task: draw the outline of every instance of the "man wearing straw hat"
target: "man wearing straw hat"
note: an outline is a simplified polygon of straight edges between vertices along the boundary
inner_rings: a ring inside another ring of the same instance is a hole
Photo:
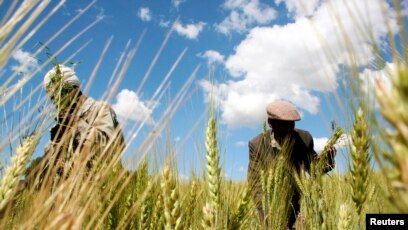
[[[44,157],[37,159],[29,171],[29,174],[37,175],[38,171],[42,174],[46,173],[47,169],[53,168],[58,175],[62,175],[64,169],[72,169],[73,159],[75,155],[75,164],[84,164],[85,168],[91,168],[97,156],[103,156],[99,160],[106,164],[116,156],[120,165],[120,154],[125,147],[124,138],[114,111],[107,103],[96,101],[90,97],[88,97],[80,90],[80,82],[74,71],[69,67],[62,65],[56,65],[44,76],[44,86],[49,97],[57,110],[58,114],[55,118],[56,124],[50,131],[51,140],[46,147]],[[38,167],[33,168],[36,164]],[[52,165],[57,167],[50,167]]]
[[[271,128],[264,133],[257,136],[249,141],[249,156],[248,179],[249,185],[251,189],[252,196],[257,207],[260,220],[263,224],[265,220],[265,213],[262,206],[262,189],[260,181],[261,177],[261,171],[265,171],[270,168],[277,154],[282,153],[289,161],[293,169],[298,172],[303,166],[307,172],[310,170],[311,162],[320,159],[314,149],[313,138],[308,131],[295,128],[295,121],[299,121],[301,118],[294,105],[286,101],[275,101],[268,104],[266,108],[267,116],[267,122]],[[292,229],[296,221],[296,217],[300,209],[299,203],[300,197],[299,191],[294,191],[291,203],[292,208],[290,212],[288,223],[289,228]],[[335,166],[334,158],[337,151],[333,148],[328,148],[328,154],[327,161],[323,169],[325,173],[331,170]]]

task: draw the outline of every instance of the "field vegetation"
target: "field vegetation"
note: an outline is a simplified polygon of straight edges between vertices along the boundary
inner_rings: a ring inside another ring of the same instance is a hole
[[[334,171],[327,175],[321,174],[322,163],[317,161],[310,172],[293,173],[287,166],[283,157],[278,157],[271,170],[262,172],[263,207],[266,212],[266,220],[262,224],[258,218],[258,214],[250,194],[251,188],[246,181],[234,182],[223,177],[217,126],[217,116],[214,108],[210,106],[205,135],[205,169],[202,176],[192,176],[188,181],[180,179],[173,150],[166,150],[166,159],[163,164],[157,165],[151,156],[156,154],[153,146],[187,93],[187,86],[193,82],[194,72],[179,93],[169,104],[158,125],[141,144],[135,155],[139,160],[135,169],[128,170],[120,152],[115,149],[106,150],[113,158],[109,161],[98,155],[93,168],[89,170],[84,164],[77,164],[62,178],[57,179],[55,174],[50,173],[44,176],[52,183],[42,183],[39,176],[29,183],[26,182],[26,169],[30,166],[32,155],[38,146],[41,136],[45,134],[51,122],[42,119],[47,110],[42,106],[47,99],[46,95],[31,104],[29,109],[21,105],[28,99],[22,99],[9,111],[5,111],[0,125],[5,132],[1,133],[0,148],[1,155],[6,155],[7,144],[19,143],[17,148],[10,148],[11,157],[9,165],[2,165],[0,181],[0,229],[224,229],[285,229],[287,217],[291,209],[287,200],[295,188],[302,193],[301,211],[296,224],[297,229],[365,229],[365,213],[408,213],[408,96],[408,59],[406,29],[399,1],[394,1],[399,23],[399,38],[395,39],[391,30],[389,40],[392,59],[397,69],[389,74],[391,89],[378,80],[374,91],[376,104],[370,103],[360,86],[360,75],[357,64],[350,63],[349,69],[353,79],[353,89],[347,95],[356,99],[346,104],[350,123],[336,129],[322,154],[323,158],[329,146],[335,144],[344,133],[349,134],[349,170],[343,174]],[[1,16],[0,31],[0,69],[7,64],[13,52],[24,45],[31,33],[39,30],[42,24],[33,24],[39,13],[45,10],[48,2],[24,1],[24,5],[10,9],[10,14]],[[18,75],[17,71],[12,76],[0,76],[0,107],[5,108],[5,104],[14,99],[35,73],[12,85]],[[123,69],[115,79],[121,80],[120,74],[125,71],[136,50],[130,50],[117,66]],[[9,127],[5,118],[19,112],[24,114],[19,123]],[[44,62],[41,68],[55,64],[55,57],[64,50],[64,46]],[[119,82],[115,81],[112,91],[106,93],[106,99],[111,98]],[[378,65],[384,62],[382,54],[378,52]],[[37,52],[44,52],[48,40]],[[158,89],[157,97],[163,96],[162,89]],[[38,92],[42,85],[38,85],[32,92]],[[71,162],[78,162],[78,158],[73,157]],[[41,22],[47,21],[47,15]]]

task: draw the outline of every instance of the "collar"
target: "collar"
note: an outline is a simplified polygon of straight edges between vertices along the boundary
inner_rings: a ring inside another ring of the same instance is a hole
[[[275,137],[273,130],[271,130],[270,139],[270,143],[272,148],[276,148],[277,150],[281,150],[282,148],[282,146]],[[288,139],[289,143],[288,144],[293,142],[295,137],[294,136],[294,131],[289,134],[288,134],[287,138],[290,138]]]
[[[272,148],[277,148],[275,149],[281,150],[281,146],[280,145],[276,139],[273,131],[272,131],[270,136],[271,140],[271,144]]]

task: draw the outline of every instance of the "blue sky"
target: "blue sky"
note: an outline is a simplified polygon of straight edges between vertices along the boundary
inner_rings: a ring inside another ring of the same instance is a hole
[[[146,123],[134,141],[130,142],[124,160],[134,154],[140,143],[158,122],[171,101],[175,97],[194,70],[199,67],[182,103],[159,139],[160,151],[164,153],[165,140],[170,140],[176,151],[181,176],[188,177],[193,169],[199,174],[204,164],[204,135],[208,114],[208,102],[211,97],[215,104],[218,121],[221,159],[226,176],[236,180],[245,178],[248,162],[247,142],[260,132],[267,103],[277,99],[289,100],[297,106],[302,115],[302,120],[296,123],[296,127],[309,130],[315,139],[316,150],[320,151],[331,134],[330,121],[335,119],[339,125],[347,125],[343,107],[348,105],[349,99],[341,93],[344,84],[348,87],[341,67],[350,64],[351,56],[361,69],[364,86],[369,88],[377,78],[389,83],[383,69],[372,68],[373,57],[370,47],[372,40],[369,35],[387,52],[388,44],[385,40],[387,31],[385,23],[388,19],[393,32],[397,31],[395,12],[388,3],[380,0],[350,1],[346,4],[342,0],[320,1],[275,0],[271,1],[249,0],[201,1],[197,0],[141,1],[126,0],[85,2],[74,0],[63,3],[56,13],[22,46],[14,48],[13,55],[3,68],[0,78],[0,86],[21,64],[30,63],[23,69],[19,69],[20,74],[9,86],[38,70],[23,87],[21,94],[23,99],[31,89],[41,84],[43,76],[52,65],[48,64],[38,71],[39,66],[47,60],[44,49],[33,60],[32,55],[41,47],[38,43],[44,43],[77,16],[81,15],[52,41],[47,46],[53,54],[66,44],[70,43],[57,57],[60,62],[70,61],[75,63],[75,70],[84,88],[93,71],[97,70],[93,84],[87,94],[97,100],[113,88],[113,84],[109,81],[122,54],[126,55],[141,42],[110,103],[122,119],[128,114],[129,122],[123,124],[126,136],[132,136],[131,127],[142,120]],[[150,99],[183,51],[186,51],[169,78],[170,85],[159,100]],[[339,143],[338,170],[344,170],[347,166],[345,154],[341,147],[344,143]],[[59,2],[50,2],[32,27],[50,12]],[[6,1],[1,4],[0,15],[4,15],[12,1]],[[41,155],[42,147],[49,137],[45,134],[35,156]],[[9,114],[12,109],[13,100],[9,100],[3,107]],[[344,33],[353,49],[352,53],[344,43]],[[393,62],[386,58],[386,69],[393,69]],[[41,88],[32,98],[44,97],[44,92]],[[150,73],[143,87],[138,91],[145,74]],[[88,29],[71,43],[72,39],[91,24]],[[402,14],[407,15],[407,4],[403,3]],[[6,136],[7,130],[2,122],[2,137]],[[383,16],[383,9],[390,13]],[[108,49],[103,53],[105,45]]]

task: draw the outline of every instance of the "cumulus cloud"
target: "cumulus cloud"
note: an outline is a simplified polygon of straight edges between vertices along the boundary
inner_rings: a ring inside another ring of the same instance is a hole
[[[173,6],[173,7],[178,8],[181,4],[185,2],[187,0],[172,0],[171,2]]]
[[[314,150],[318,153],[322,152],[328,141],[330,139],[326,137],[321,137],[319,138],[313,138],[314,142]],[[351,144],[351,139],[350,135],[344,134],[339,138],[339,139],[337,143],[333,146],[337,149],[346,148]]]
[[[318,6],[322,3],[322,0],[306,0],[308,1],[302,0],[275,0],[276,5],[277,4],[284,3],[290,15],[296,18],[299,17],[313,15],[313,13],[317,10]]]
[[[223,34],[230,34],[231,32],[235,32],[242,33],[248,31],[249,27],[256,24],[260,25],[270,23],[276,16],[276,12],[273,8],[259,2],[259,0],[226,0],[222,6],[231,13],[220,23],[216,25],[216,30]]]
[[[139,9],[138,14],[137,14],[139,18],[143,21],[150,21],[152,19],[152,15],[150,9],[146,7],[142,7],[140,8]]]
[[[11,67],[12,70],[14,71],[23,73],[25,75],[30,74],[34,71],[39,68],[39,64],[37,60],[33,58],[31,54],[21,49],[19,49],[14,52],[13,51],[12,57],[18,64]]]
[[[396,74],[397,68],[395,63],[386,63],[383,69],[379,70],[375,70],[371,69],[368,68],[363,70],[359,76],[360,76],[361,82],[361,87],[363,92],[366,93],[368,100],[374,100],[375,106],[378,106],[376,99],[375,91],[376,91],[378,87],[377,82],[379,82],[384,85],[387,89],[391,89],[392,84],[391,80],[391,76],[395,74]],[[371,105],[372,101],[370,101]]]
[[[223,55],[218,52],[214,50],[208,50],[203,53],[198,55],[198,56],[202,58],[207,59],[207,63],[209,67],[210,66],[217,63],[223,63],[225,58],[224,55]]]
[[[152,115],[152,111],[149,107],[147,102],[143,102],[138,96],[135,92],[127,89],[123,89],[118,93],[116,97],[116,102],[112,106],[115,111],[117,115],[123,118],[135,121],[145,122],[148,124],[153,124],[154,122]]]
[[[326,137],[321,137],[319,138],[313,138],[314,142],[314,150],[319,153],[323,150],[327,143],[329,139]]]
[[[376,93],[378,89],[378,83],[382,84],[386,89],[391,89],[392,86],[391,77],[395,73],[396,69],[396,65],[393,63],[386,63],[385,67],[379,70],[375,70],[368,68],[364,69],[360,74],[361,83],[360,87],[365,97],[364,99],[366,104],[373,106],[374,109],[380,109]]]
[[[246,37],[235,49],[234,53],[227,57],[225,61],[225,67],[232,77],[225,82],[213,83],[204,80],[200,83],[207,96],[206,100],[214,99],[221,110],[221,121],[233,128],[242,126],[253,127],[259,124],[265,115],[265,106],[268,102],[278,99],[285,99],[291,101],[302,111],[306,111],[313,114],[318,112],[320,102],[316,92],[327,93],[335,91],[337,87],[339,66],[350,64],[351,56],[355,64],[362,66],[370,64],[372,60],[370,33],[378,43],[386,35],[387,31],[384,18],[382,1],[371,1],[369,5],[361,1],[353,2],[352,14],[360,16],[356,22],[350,14],[350,10],[342,0],[332,0],[330,5],[323,3],[316,9],[311,17],[299,17],[292,23],[267,27],[256,27],[251,30]],[[347,34],[349,43],[353,48],[353,53],[349,53],[350,47],[346,46],[339,30],[339,26],[334,16],[336,13],[341,20],[343,31]],[[390,17],[390,24],[395,28],[395,15],[389,7]]]
[[[205,23],[201,22],[199,22],[195,24],[190,24],[184,25],[179,22],[176,22],[174,26],[175,31],[180,35],[185,37],[189,39],[197,39],[198,36],[203,29],[204,29]]]

